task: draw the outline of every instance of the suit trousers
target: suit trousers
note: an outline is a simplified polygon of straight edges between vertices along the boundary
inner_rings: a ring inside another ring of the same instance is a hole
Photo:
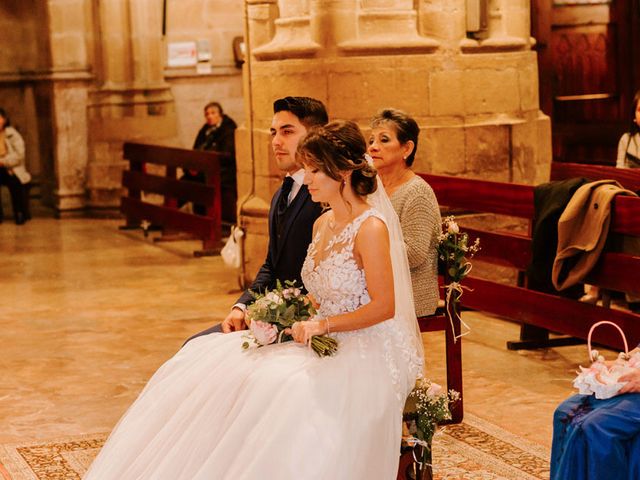
[[[216,325],[198,333],[190,337],[186,340],[182,346],[186,345],[188,342],[198,337],[206,335],[213,333],[222,333],[222,324],[220,323]]]

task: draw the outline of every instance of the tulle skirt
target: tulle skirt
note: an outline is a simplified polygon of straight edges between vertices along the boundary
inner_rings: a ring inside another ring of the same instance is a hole
[[[318,358],[310,349],[298,344],[288,343],[242,351],[242,333],[214,334],[193,339],[158,370],[115,428],[101,452],[84,478],[90,480],[102,479],[125,480],[148,479],[186,480],[211,479],[299,479],[390,480],[396,477],[401,436],[401,417],[408,384],[398,388],[397,372],[389,368],[390,363],[401,366],[402,358],[390,359],[384,335],[366,335],[366,329],[357,335],[337,334],[340,343],[338,353],[333,357]]]

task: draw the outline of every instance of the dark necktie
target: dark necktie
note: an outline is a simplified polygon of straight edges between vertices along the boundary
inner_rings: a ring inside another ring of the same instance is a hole
[[[281,190],[280,196],[278,200],[277,209],[276,222],[278,238],[280,238],[282,234],[284,228],[285,220],[285,214],[288,204],[288,197],[291,191],[294,182],[292,177],[286,176],[284,180]]]
[[[278,215],[280,216],[284,214],[288,205],[288,198],[292,188],[294,181],[291,176],[287,176],[284,180],[282,185],[281,192],[278,204]]]

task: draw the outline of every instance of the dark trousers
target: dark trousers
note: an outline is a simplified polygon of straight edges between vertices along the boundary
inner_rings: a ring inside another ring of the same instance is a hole
[[[6,168],[0,167],[0,185],[6,185],[8,188],[10,193],[14,218],[16,222],[27,220],[31,219],[29,204],[29,196],[30,184],[22,184],[18,178],[14,175],[10,174]],[[0,221],[3,217],[3,212],[1,202],[0,205]]]
[[[198,337],[206,335],[213,333],[222,333],[222,324],[220,323],[203,331],[196,334],[187,339],[184,343],[183,346],[187,344],[190,341]]]

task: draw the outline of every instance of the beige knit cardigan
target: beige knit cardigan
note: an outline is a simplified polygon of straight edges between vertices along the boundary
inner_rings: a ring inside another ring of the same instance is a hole
[[[412,281],[415,307],[417,316],[430,315],[434,313],[438,304],[439,296],[437,273],[437,252],[438,236],[441,230],[441,218],[437,199],[431,187],[420,176],[415,176],[398,188],[390,197],[391,202],[399,217],[406,246]]]

